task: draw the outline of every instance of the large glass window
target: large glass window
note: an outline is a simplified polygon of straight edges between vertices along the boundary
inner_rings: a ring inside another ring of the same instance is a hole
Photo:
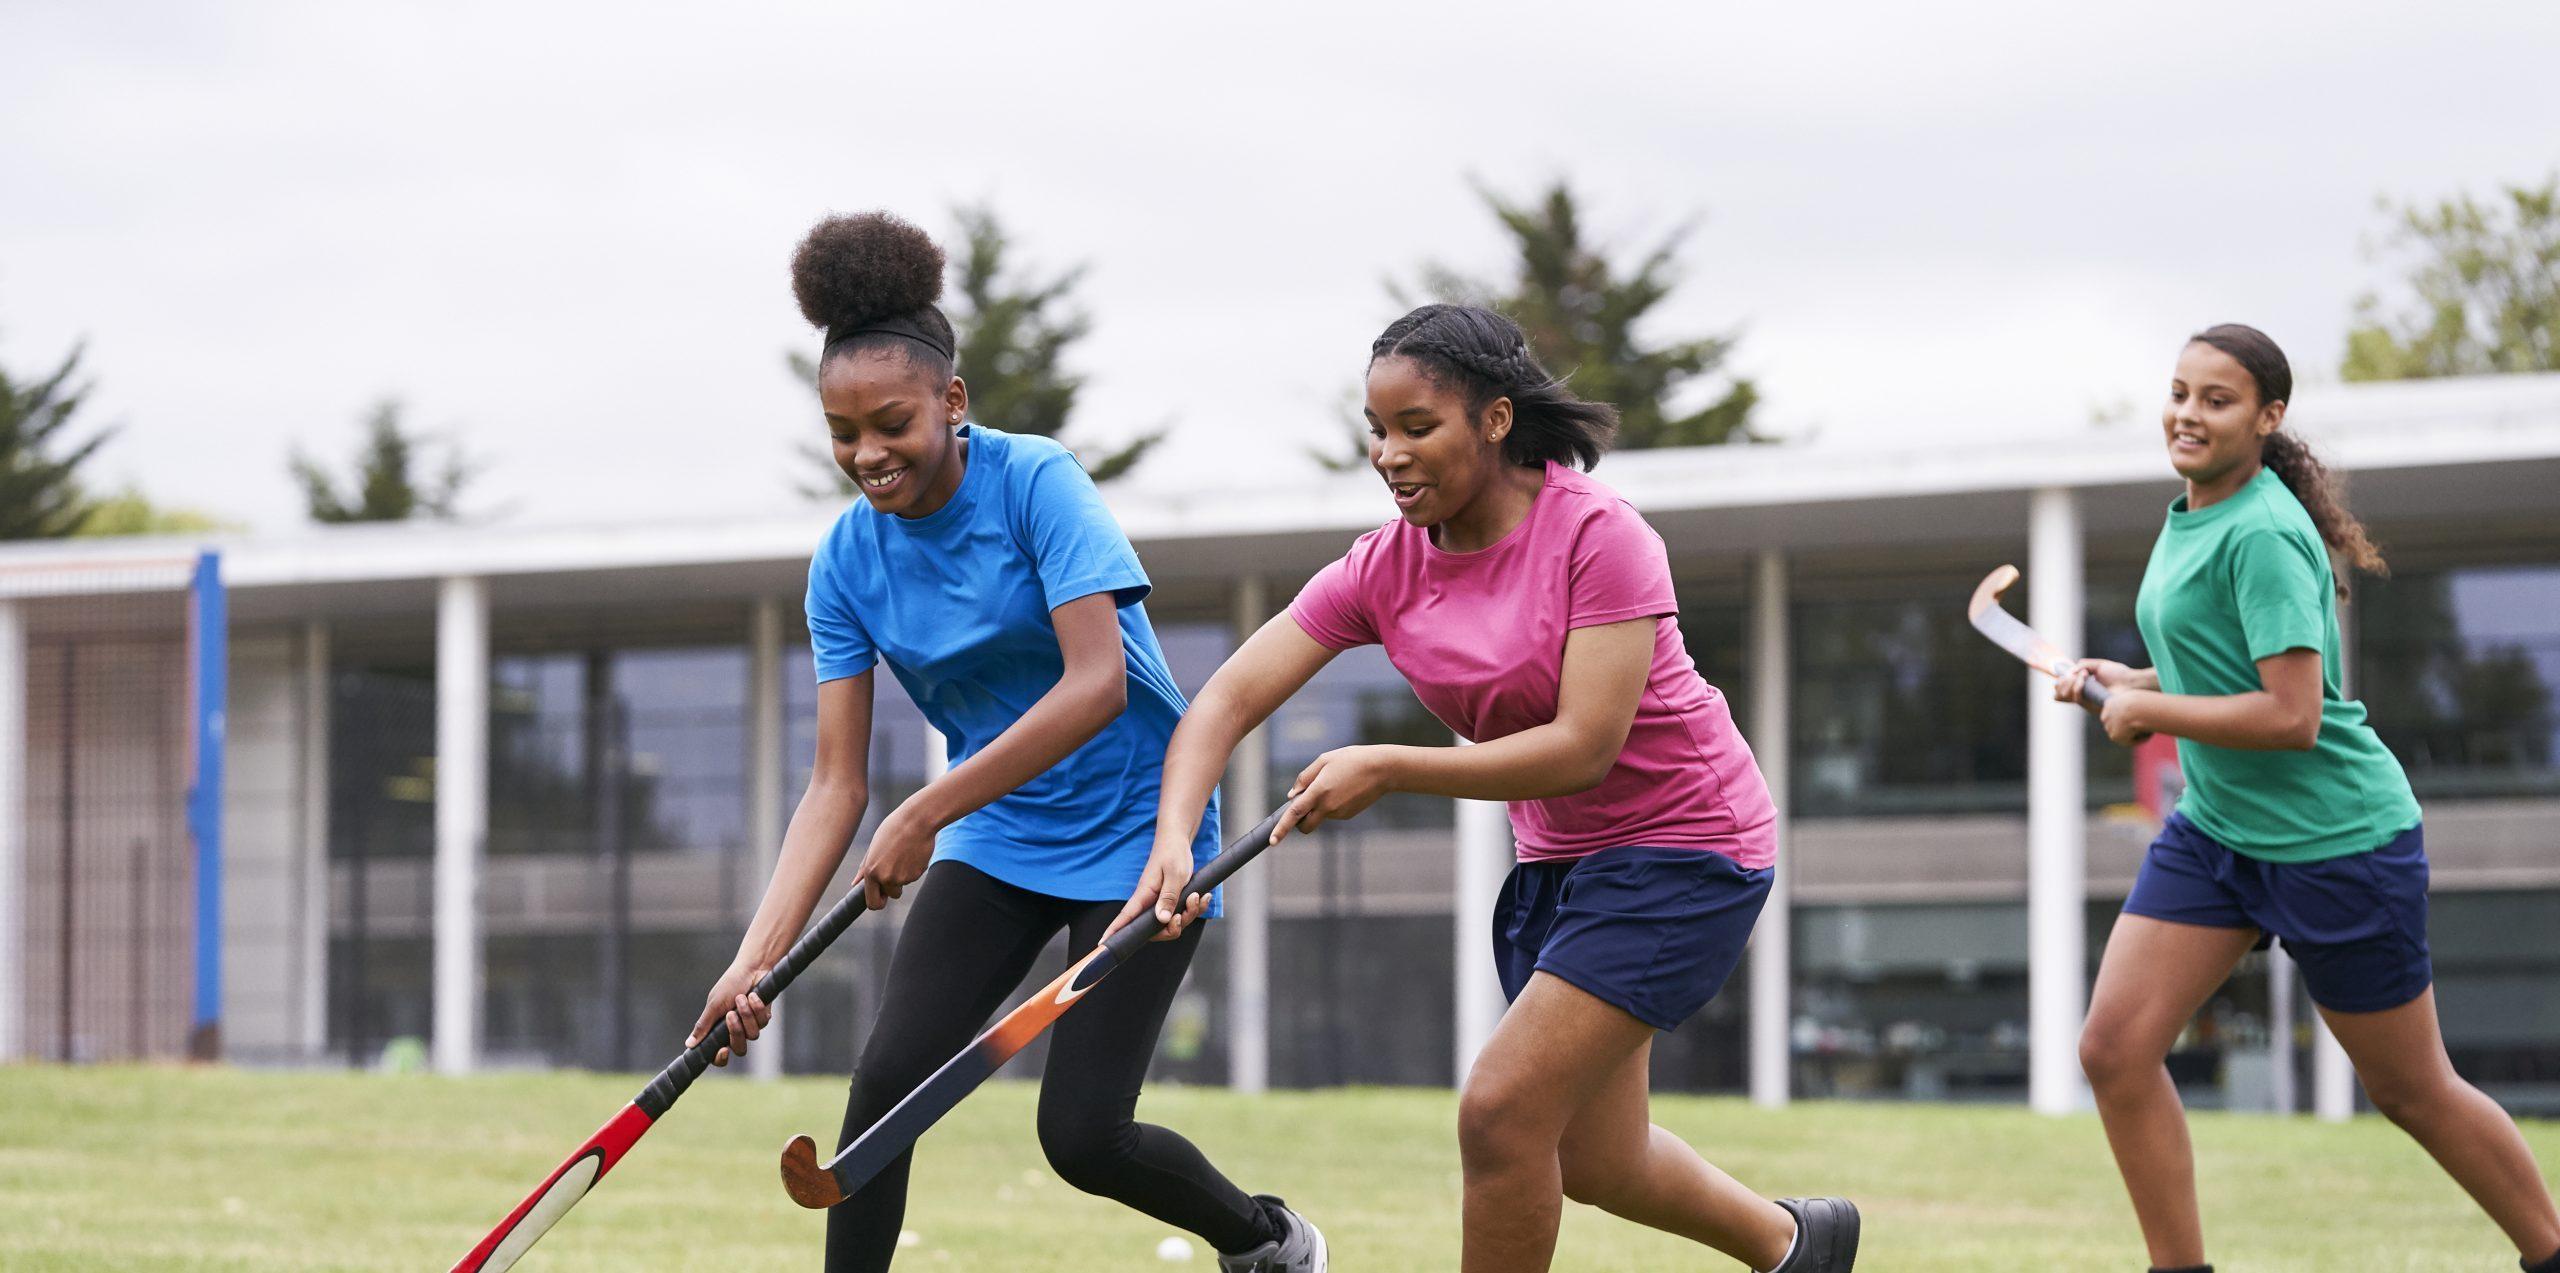
[[[2554,686],[2560,686],[2560,565],[2542,564],[2412,572],[2364,583],[2348,614],[2359,627],[2353,693],[2369,707],[2372,725],[2402,762],[2421,797],[2560,793],[2560,713],[2554,713]]]
[[[2447,1049],[2458,1071],[2512,1110],[2544,1117],[2560,1116],[2560,998],[2550,991],[2560,979],[2560,943],[2549,936],[2560,931],[2560,891],[2546,890],[2438,895],[2430,900],[2430,936],[2437,979],[2438,1007]]]
[[[1806,1095],[1952,1099],[2021,1097],[2026,1075],[2026,917],[2024,907],[2011,903],[1800,906],[1794,916],[1795,996],[1791,1041],[1797,1085]]]
[[[497,652],[490,679],[484,1046],[494,1060],[623,1067],[646,1063],[682,1034],[753,900],[740,876],[745,845],[746,653],[741,644]],[[436,777],[433,669],[391,662],[366,667],[359,656],[333,677],[331,855],[333,859],[332,1038],[353,1060],[368,1061],[395,1037],[426,1037],[431,1021],[429,938]]]
[[[330,801],[328,854],[333,866],[329,965],[329,1041],[352,1063],[369,1063],[392,1038],[427,1036],[431,997],[431,953],[427,937],[426,869],[434,850],[434,686],[431,669],[409,666],[340,668],[331,678]]]
[[[1963,609],[1971,585],[1956,578],[1931,579],[1831,596],[1800,597],[1791,614],[1794,645],[1794,811],[1805,816],[1903,816],[1953,812],[2018,811],[2025,807],[2028,671],[1973,629]],[[2133,620],[2134,579],[2101,576],[2088,583],[2083,641],[2086,653],[2143,666],[2149,662]],[[2092,807],[2132,799],[2130,753],[2109,743],[2090,717],[2085,752]],[[2003,599],[2021,617],[2028,599],[2022,586]]]
[[[1963,611],[1963,593],[1951,585],[1923,593],[1800,600],[1794,607],[1795,686],[1793,794],[1796,812],[1807,816],[1901,814],[2024,807],[2025,700],[2019,663],[1972,631]]]
[[[733,850],[743,842],[746,735],[746,651],[729,646],[502,655],[493,661],[491,702],[490,849],[491,855]]]

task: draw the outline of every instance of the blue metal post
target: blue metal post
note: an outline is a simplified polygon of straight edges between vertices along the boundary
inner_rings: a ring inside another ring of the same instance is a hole
[[[222,824],[227,695],[227,602],[221,578],[219,553],[208,550],[199,555],[190,588],[189,626],[194,706],[194,767],[187,805],[188,825],[195,852],[195,984],[189,1052],[201,1060],[219,1056],[222,979]]]

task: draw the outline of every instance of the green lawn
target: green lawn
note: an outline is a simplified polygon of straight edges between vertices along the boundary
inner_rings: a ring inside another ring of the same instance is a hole
[[[639,1086],[635,1078],[532,1074],[467,1080],[190,1069],[0,1067],[0,1269],[442,1270]],[[1862,1271],[2141,1270],[2142,1254],[2094,1117],[2051,1120],[2004,1108],[1815,1103],[1769,1113],[1732,1100],[1666,1098],[1656,1117],[1763,1192],[1841,1192],[1858,1199],[1868,1218]],[[2300,1120],[2204,1115],[2194,1124],[2215,1259],[2234,1273],[2513,1269],[2513,1252],[2415,1146],[2376,1118],[2337,1128]],[[821,1217],[790,1205],[777,1183],[774,1154],[791,1131],[828,1132],[839,1117],[841,1081],[705,1082],[518,1267],[538,1271],[816,1268]],[[1281,1193],[1322,1224],[1346,1273],[1454,1268],[1459,1189],[1449,1092],[1358,1090],[1239,1098],[1215,1090],[1152,1090],[1141,1112],[1189,1133],[1247,1188]],[[1086,1273],[1167,1268],[1153,1254],[1166,1227],[1068,1188],[1046,1174],[1031,1134],[1033,1087],[999,1082],[972,1098],[924,1143],[908,1224],[919,1239],[901,1267]],[[1558,1270],[1732,1269],[1722,1258],[1584,1208],[1569,1208]],[[2560,1165],[2560,1124],[2527,1126],[2545,1167]],[[1188,1267],[1214,1267],[1205,1249]]]

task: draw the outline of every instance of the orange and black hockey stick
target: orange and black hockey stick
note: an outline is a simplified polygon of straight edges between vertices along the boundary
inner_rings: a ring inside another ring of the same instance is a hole
[[[628,1104],[571,1155],[451,1269],[453,1273],[497,1273],[510,1267],[614,1166],[707,1068],[730,1040],[725,1018],[671,1063]],[[758,982],[753,993],[768,1005],[866,910],[864,885],[857,879],[852,890],[797,940],[781,961]]]
[[[793,1136],[782,1153],[781,1172],[787,1193],[805,1208],[827,1208],[844,1200],[910,1147],[923,1133],[1165,927],[1150,908],[1072,965],[1046,987],[996,1023],[923,1082],[829,1162],[818,1163],[815,1140],[806,1135]],[[1236,839],[1192,877],[1185,888],[1184,903],[1213,889],[1267,848],[1284,807]]]
[[[1977,630],[2030,667],[2058,680],[2072,672],[2076,662],[1999,605],[2000,595],[2021,576],[2015,565],[2004,565],[1994,570],[1978,585],[1968,605],[1968,617]],[[2093,677],[2083,683],[2080,694],[2081,702],[2093,712],[2102,707],[2110,695],[2107,689]]]

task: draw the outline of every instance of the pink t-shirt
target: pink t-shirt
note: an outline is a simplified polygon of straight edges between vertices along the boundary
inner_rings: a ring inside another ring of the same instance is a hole
[[[1543,486],[1523,522],[1490,548],[1466,554],[1434,546],[1427,531],[1398,519],[1361,537],[1347,554],[1318,573],[1291,603],[1290,614],[1309,637],[1334,650],[1377,642],[1433,714],[1462,737],[1485,742],[1555,720],[1566,634],[1572,629],[1655,616],[1655,643],[1650,671],[1626,745],[1601,785],[1580,794],[1508,804],[1521,861],[1574,858],[1615,846],[1691,847],[1725,854],[1749,870],[1769,866],[1776,855],[1771,795],[1721,693],[1703,680],[1681,642],[1666,547],[1626,500],[1580,471],[1549,463]]]

